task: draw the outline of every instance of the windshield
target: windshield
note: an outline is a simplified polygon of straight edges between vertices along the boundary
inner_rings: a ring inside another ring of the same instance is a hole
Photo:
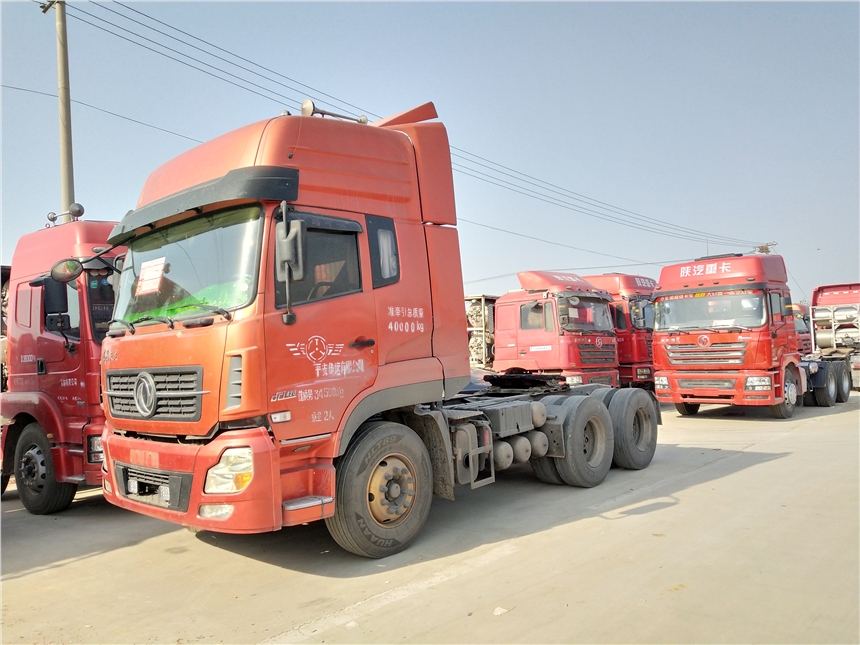
[[[602,300],[595,300],[580,298],[574,298],[558,297],[559,324],[565,331],[613,331],[614,327],[608,304]]]
[[[130,242],[121,275],[119,294],[114,318],[131,323],[154,317],[180,318],[199,315],[201,311],[212,311],[213,306],[227,311],[247,305],[255,296],[260,249],[262,210],[258,204],[207,214],[157,231]]]
[[[631,316],[634,320],[641,319],[643,323],[633,325],[640,329],[653,330],[655,321],[654,303],[649,299],[640,298],[638,299],[631,299],[629,302]]]
[[[809,334],[810,330],[807,324],[802,315],[795,315],[794,320],[795,328],[798,333]]]
[[[766,322],[766,311],[762,292],[755,290],[735,290],[681,294],[659,298],[655,305],[655,330],[685,330],[735,328],[750,329],[763,326]]]

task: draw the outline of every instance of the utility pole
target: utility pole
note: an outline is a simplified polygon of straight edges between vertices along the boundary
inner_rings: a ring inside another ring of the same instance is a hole
[[[72,144],[71,109],[67,34],[66,23],[66,9],[64,0],[52,0],[39,6],[44,13],[55,7],[56,21],[58,73],[59,118],[60,132],[60,169],[62,214],[59,223],[65,223],[73,220],[69,213],[71,205],[75,202]]]

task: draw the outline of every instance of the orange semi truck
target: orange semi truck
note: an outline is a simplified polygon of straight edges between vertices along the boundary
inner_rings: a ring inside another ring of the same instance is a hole
[[[188,151],[158,168],[147,180],[136,209],[128,213],[110,235],[110,243],[127,245],[115,314],[102,351],[105,422],[103,494],[112,504],[196,529],[252,534],[322,519],[343,549],[368,557],[383,557],[404,549],[415,539],[428,515],[433,494],[453,500],[455,485],[484,486],[510,464],[529,462],[540,480],[562,485],[593,486],[602,482],[612,462],[627,468],[645,468],[655,452],[659,411],[643,391],[582,386],[577,390],[538,375],[496,375],[491,387],[474,394],[458,394],[471,378],[448,136],[431,103],[371,124],[326,118],[308,102],[301,116],[284,115],[241,128]]]
[[[569,385],[600,384],[617,387],[619,379],[616,340],[609,308],[611,297],[608,292],[595,286],[576,274],[546,271],[530,271],[517,274],[522,289],[508,292],[500,297],[481,295],[466,297],[471,364],[474,368],[503,372],[525,371],[555,377]]]
[[[624,387],[642,387],[653,391],[653,384],[652,338],[654,323],[654,313],[652,297],[656,283],[653,279],[644,276],[615,273],[599,275],[584,276],[585,280],[611,294],[612,298],[611,308],[617,342],[620,379],[620,385]]]
[[[834,372],[826,361],[801,358],[784,261],[780,255],[737,255],[706,256],[691,262],[664,266],[655,293],[655,320],[654,343],[655,391],[659,401],[674,403],[680,415],[696,415],[701,404],[729,404],[749,406],[770,406],[774,418],[790,418],[795,407],[808,402],[831,407],[836,399],[837,386]]]
[[[21,502],[33,514],[58,512],[70,506],[79,484],[100,485],[102,477],[101,437],[104,425],[99,386],[101,346],[113,315],[115,262],[122,248],[107,249],[106,239],[117,223],[74,220],[48,227],[22,237],[15,248],[4,298],[4,321],[8,375],[0,400],[2,416],[2,491],[14,475]],[[48,275],[55,261],[68,256],[86,260],[85,268],[75,280],[60,282]]]

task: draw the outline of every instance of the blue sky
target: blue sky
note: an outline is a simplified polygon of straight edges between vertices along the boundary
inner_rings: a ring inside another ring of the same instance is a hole
[[[455,148],[455,185],[466,293],[500,293],[518,286],[515,272],[533,269],[567,269],[587,274],[620,271],[658,277],[662,264],[711,254],[751,251],[753,243],[776,242],[788,265],[795,300],[803,300],[817,284],[859,280],[860,35],[858,3],[387,3],[73,2],[68,12],[73,109],[76,200],[85,205],[87,218],[113,221],[134,207],[148,172],[194,144],[245,124],[292,110],[306,97],[331,100],[329,109],[384,116],[433,100]],[[8,264],[18,237],[45,225],[45,213],[60,209],[57,98],[57,84],[54,16],[31,2],[0,2],[2,51],[2,260]],[[197,57],[258,85],[259,96],[86,24],[83,19],[135,40],[124,28],[180,50],[175,58]],[[181,45],[126,18],[158,28],[266,75],[275,83]],[[263,71],[165,27],[165,23],[269,69]],[[563,190],[601,202],[555,201]],[[742,241],[721,246],[718,236]]]

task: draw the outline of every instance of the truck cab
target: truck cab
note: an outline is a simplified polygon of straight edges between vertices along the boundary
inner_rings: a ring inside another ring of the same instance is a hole
[[[472,365],[502,373],[517,371],[556,376],[568,385],[600,384],[618,387],[618,361],[615,336],[609,305],[611,298],[608,292],[595,286],[576,274],[544,271],[530,271],[517,274],[523,289],[508,292],[497,298],[489,296],[472,296],[466,299],[468,309],[492,307],[492,336],[490,343],[475,341],[484,332],[476,309],[470,315]],[[490,353],[493,360],[481,362]]]
[[[21,237],[14,252],[8,284],[8,307],[4,315],[7,329],[8,389],[0,395],[4,422],[2,436],[2,487],[6,487],[13,473],[23,505],[35,514],[57,512],[69,506],[79,484],[100,485],[102,476],[101,435],[105,421],[101,406],[99,373],[103,341],[110,325],[114,305],[115,263],[123,249],[108,250],[106,240],[115,223],[77,220],[45,228]],[[51,277],[51,268],[63,258],[89,258],[104,251],[103,256],[85,262],[80,276],[64,283]]]
[[[600,275],[584,276],[585,280],[596,286],[609,292],[612,296],[611,308],[618,348],[620,384],[623,387],[635,386],[653,390],[652,338],[654,323],[654,312],[652,296],[657,281],[644,276],[613,273]]]
[[[777,417],[790,416],[800,394],[807,390],[806,373],[800,366],[800,356],[784,260],[778,255],[728,255],[704,257],[693,261],[664,267],[654,294],[655,304],[654,354],[655,390],[659,400],[673,403],[682,415],[695,414],[703,403],[770,406]]]

